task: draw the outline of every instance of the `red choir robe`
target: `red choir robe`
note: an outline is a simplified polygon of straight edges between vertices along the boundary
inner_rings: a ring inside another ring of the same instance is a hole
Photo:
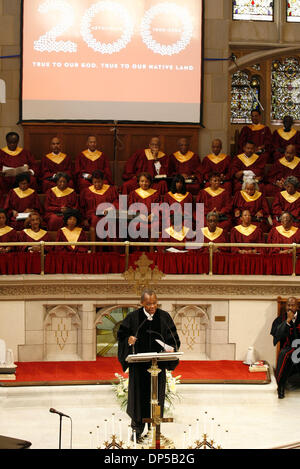
[[[63,192],[56,186],[48,190],[46,194],[44,209],[45,207],[45,214],[44,218],[47,225],[49,231],[56,231],[63,227],[64,222],[63,213],[61,212],[61,208],[64,207],[72,208],[78,210],[78,197],[76,193],[73,188],[67,187]]]
[[[56,242],[86,242],[87,238],[85,233],[83,229],[80,227],[73,228],[75,229],[71,231],[66,227],[62,227],[57,233]],[[65,245],[67,246],[55,246],[55,250],[59,252],[85,253],[88,251],[88,246]]]
[[[206,215],[211,212],[215,207],[220,216],[220,221],[219,219],[218,225],[226,231],[230,230],[232,226],[232,198],[229,192],[223,188],[219,187],[218,191],[214,191],[209,187],[201,190],[199,194],[196,199],[196,203],[204,203],[204,207],[205,225],[206,223]]]
[[[213,232],[209,231],[208,227],[205,227],[201,229],[203,234],[203,243],[210,243],[212,242],[217,244],[218,243],[226,243],[228,242],[226,234],[224,230],[219,226],[217,226],[215,232]],[[219,252],[225,252],[229,250],[229,248],[223,247],[218,247]],[[201,252],[205,253],[209,253],[209,247],[204,247],[206,248],[201,248]]]
[[[123,178],[124,182],[122,186],[122,194],[128,194],[138,188],[139,186],[136,176],[142,172],[146,172],[150,174],[153,180],[152,187],[158,190],[161,194],[165,194],[167,191],[167,185],[165,180],[160,181],[159,178],[154,179],[154,176],[159,175],[164,175],[168,177],[169,173],[169,157],[159,150],[157,160],[155,160],[150,149],[143,149],[135,152],[127,161],[123,172]],[[156,161],[160,163],[160,167],[157,172],[155,165]]]
[[[175,230],[173,226],[164,229],[159,239],[159,242],[178,243],[192,242],[191,241],[191,240],[187,238],[188,233],[190,232],[190,228],[183,226],[181,230],[179,231]],[[159,246],[158,248],[158,252],[169,252],[170,248],[172,253],[171,247],[165,246]],[[172,247],[175,249],[179,251],[183,251],[187,250],[185,246],[179,246],[177,247]],[[172,252],[175,254],[176,254],[176,252]]]
[[[205,156],[202,162],[202,172],[204,181],[208,187],[209,183],[209,179],[211,174],[215,173],[224,174],[225,180],[221,183],[223,188],[227,190],[228,192],[232,193],[232,184],[230,172],[230,168],[232,160],[230,156],[223,153],[218,154],[220,155],[210,154]]]
[[[27,209],[32,209],[33,211],[37,211],[42,216],[43,210],[39,198],[35,190],[29,187],[26,191],[22,191],[20,188],[10,189],[5,201],[4,208],[7,211],[9,220],[10,220],[10,225],[20,232],[24,227],[24,220],[17,220],[13,215],[13,210],[19,213],[23,213]]]
[[[186,219],[192,219],[193,217],[193,196],[188,192],[185,193],[187,194],[182,194],[169,192],[163,196],[163,202],[167,203],[170,206],[177,203],[180,204],[182,212],[182,216],[184,217],[185,215]]]
[[[6,225],[2,228],[0,228],[0,243],[11,242],[18,242],[19,240],[17,231],[15,230],[11,227]],[[16,249],[16,247],[11,246],[10,249],[10,251],[15,251]]]
[[[72,179],[73,177],[73,173],[71,157],[63,153],[60,153],[57,155],[53,153],[49,153],[43,157],[41,161],[40,172],[42,183],[42,193],[46,193],[48,189],[50,189],[55,186],[56,186],[56,182],[53,180],[48,180],[56,174],[61,172],[65,173],[70,177],[69,186],[73,188],[74,184]]]
[[[283,226],[279,225],[272,228],[268,236],[268,244],[294,244],[292,243],[300,244],[300,230],[297,226],[292,226],[289,231],[284,230]],[[277,254],[286,248],[272,247],[268,250],[270,254]],[[286,249],[289,249],[288,245]]]
[[[264,243],[264,238],[262,230],[254,224],[249,225],[251,226],[245,227],[239,225],[232,228],[230,235],[230,243]],[[253,250],[253,247],[245,247],[241,246],[239,247],[232,247],[231,250],[232,253],[238,253],[239,250]],[[258,248],[257,251],[262,252],[262,248]]]
[[[264,154],[266,157],[266,161],[270,160],[272,147],[272,133],[269,127],[262,124],[252,125],[248,125],[243,127],[240,134],[238,144],[238,149],[241,154],[245,145],[249,141],[253,141],[256,147],[257,148],[264,145],[265,149]]]
[[[161,200],[161,197],[158,190],[152,188],[152,187],[147,190],[142,190],[144,189],[139,188],[133,191],[129,194],[128,201],[128,206],[129,206],[135,203],[140,203],[145,205],[148,211],[149,216],[152,212],[154,216],[152,222],[141,221],[142,225],[147,226],[148,235],[148,239],[141,239],[140,237],[135,241],[139,242],[144,241],[148,242],[151,235],[150,228],[152,223],[154,225],[157,232],[159,231],[159,217],[157,208],[151,207],[153,203],[159,204]],[[139,231],[139,225],[137,225],[137,231]]]
[[[290,132],[285,132],[283,127],[274,131],[272,137],[272,144],[273,160],[275,161],[283,156],[285,152],[286,147],[289,145],[296,145],[296,154],[300,157],[300,131],[298,131],[294,128],[291,129]]]
[[[93,185],[85,189],[80,195],[80,208],[82,213],[92,227],[96,228],[97,223],[100,219],[100,215],[96,215],[96,211],[98,206],[103,203],[108,203],[113,204],[118,209],[118,193],[115,186],[111,186],[104,183],[101,190],[96,190]]]
[[[18,233],[18,236],[20,244],[34,241],[32,242],[39,242],[43,241],[45,242],[49,242],[51,241],[49,235],[45,230],[41,229],[37,232],[32,231],[34,230],[28,229],[24,229]],[[19,249],[24,252],[24,251],[28,251],[28,250],[30,246],[23,246],[21,245]],[[45,252],[49,251],[48,252],[52,249],[50,245],[49,247],[45,247]]]
[[[14,151],[9,150],[8,147],[3,147],[5,148],[0,149],[0,171],[3,171],[3,166],[14,168],[21,167],[26,164],[28,165],[29,169],[34,171],[34,175],[31,174],[31,180],[30,184],[36,191],[38,187],[37,182],[39,175],[39,166],[37,162],[31,152],[25,149],[19,147]],[[15,182],[15,177],[6,176],[2,175],[2,183],[3,191],[6,193],[12,188]]]
[[[252,219],[252,224],[259,226],[263,232],[267,232],[270,230],[271,226],[267,220],[270,215],[269,205],[267,201],[260,191],[256,191],[253,196],[249,196],[245,191],[238,191],[235,195],[233,201],[233,213],[235,209],[239,209],[242,214],[242,210],[249,209]],[[264,212],[263,213],[263,219],[259,220],[255,219],[256,213],[260,211]],[[236,220],[236,224],[239,224],[240,215]]]
[[[91,175],[94,171],[98,170],[104,173],[104,181],[109,184],[113,183],[112,179],[112,175],[108,158],[103,152],[97,150],[93,152],[87,149],[79,154],[75,160],[75,174],[78,190],[80,192],[87,187],[93,184],[91,181],[84,178],[83,176],[85,173]]]
[[[288,162],[285,157],[280,158],[273,164],[268,173],[267,178],[267,184],[265,184],[265,192],[267,196],[274,196],[283,189],[274,184],[278,180],[285,179],[289,176],[294,176],[300,180],[300,158],[295,156],[291,162]]]
[[[291,195],[286,191],[278,192],[274,198],[272,205],[273,225],[279,225],[280,223],[279,218],[283,212],[289,212],[293,216],[294,220],[294,225],[300,228],[300,192],[296,191],[295,193]]]
[[[195,175],[196,180],[191,183],[187,183],[186,186],[187,190],[193,195],[198,195],[201,185],[203,181],[202,169],[200,159],[198,155],[191,151],[189,151],[184,155],[179,151],[178,151],[170,155],[170,176],[174,176],[178,174],[186,174],[189,176]]]
[[[234,193],[242,188],[242,184],[243,176],[239,181],[235,176],[236,173],[240,171],[248,171],[250,170],[258,177],[264,176],[264,172],[267,161],[265,154],[259,155],[255,154],[248,158],[245,154],[241,154],[234,157],[232,161],[231,170],[230,174],[233,181],[233,191]],[[262,191],[263,191],[263,180],[259,183]]]

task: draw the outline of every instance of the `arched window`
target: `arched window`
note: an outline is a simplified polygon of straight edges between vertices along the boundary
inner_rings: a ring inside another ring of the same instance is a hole
[[[273,21],[274,15],[274,1],[268,0],[233,0],[232,3],[233,19],[236,20],[269,21]]]
[[[286,17],[287,22],[300,22],[300,0],[287,0],[287,19]]]
[[[250,73],[245,71],[239,71],[232,75],[231,90],[231,123],[251,123],[251,111],[259,108],[260,94],[260,78],[256,75],[250,76]]]
[[[271,83],[272,89],[271,112],[271,120],[274,121],[282,120],[285,115],[291,115],[295,121],[300,121],[300,60],[294,57],[290,57],[282,60],[275,60],[272,62]]]

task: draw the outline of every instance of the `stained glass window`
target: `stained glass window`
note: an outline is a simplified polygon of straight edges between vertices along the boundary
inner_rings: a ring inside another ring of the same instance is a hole
[[[246,71],[239,71],[232,75],[231,92],[231,123],[251,123],[251,111],[259,108],[260,92],[260,81],[259,77],[255,76],[250,77]]]
[[[271,83],[272,85],[272,103],[271,118],[273,121],[282,120],[285,115],[291,115],[295,120],[300,121],[300,60],[294,57],[290,57],[282,60],[273,60],[272,65]]]
[[[233,16],[233,20],[243,20],[266,21],[273,21],[274,1],[268,0],[232,0]]]
[[[287,3],[287,22],[300,22],[300,0],[288,0]]]

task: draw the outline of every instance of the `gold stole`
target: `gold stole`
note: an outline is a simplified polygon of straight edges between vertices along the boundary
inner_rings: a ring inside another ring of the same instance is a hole
[[[157,192],[157,190],[149,188],[150,189],[144,190],[141,188],[137,188],[135,192],[142,198],[144,199],[147,198]]]
[[[17,196],[21,199],[28,197],[34,193],[35,191],[33,189],[29,188],[25,191],[23,191],[19,188],[14,188],[16,189],[13,189]]]
[[[256,162],[256,161],[259,157],[260,156],[254,153],[253,153],[251,157],[248,157],[244,154],[237,155],[237,156],[242,162],[246,167],[250,166],[254,163]]]
[[[259,131],[265,128],[265,125],[261,124],[254,124],[247,126],[251,129],[250,130],[254,132]]]
[[[24,229],[24,232],[30,237],[36,241],[38,241],[47,233],[46,231],[41,229],[37,232],[35,232],[31,229]]]
[[[72,231],[67,228],[68,227],[63,227],[62,230],[68,242],[77,242],[80,236],[82,230],[83,229],[79,227],[75,227]],[[72,249],[75,249],[76,246],[75,245],[71,245]]]
[[[249,236],[255,231],[257,227],[256,226],[251,224],[247,227],[245,227],[241,225],[235,226],[235,228],[238,232],[242,234],[242,235]]]
[[[195,154],[191,151],[188,151],[184,156],[180,151],[176,151],[178,152],[174,153],[175,158],[181,163],[184,163],[190,160],[194,155]]]
[[[58,165],[59,164],[63,162],[66,157],[66,154],[60,152],[59,154],[50,153],[45,156],[54,163]]]
[[[223,153],[218,155],[212,154],[207,155],[207,158],[215,164],[218,164],[224,160],[227,156],[227,155]]]
[[[178,241],[183,241],[189,231],[189,228],[185,227],[184,226],[180,232],[175,231],[173,226],[169,227],[170,228],[165,229],[165,232]]]
[[[226,190],[220,187],[215,191],[214,191],[209,187],[208,187],[204,189],[210,196],[215,197],[221,194]]]
[[[23,148],[19,147],[17,147],[15,151],[13,151],[9,150],[7,146],[3,148],[2,147],[2,151],[6,153],[11,156],[16,156],[20,154],[23,150]]]
[[[283,127],[277,130],[277,131],[281,138],[283,138],[285,140],[289,140],[296,135],[297,131],[296,129],[292,128],[289,132],[285,132]]]
[[[252,196],[251,196],[244,191],[240,191],[240,192],[242,196],[246,202],[253,202],[257,200],[261,197],[262,193],[258,191],[255,191],[255,194]]]
[[[186,192],[186,194],[175,193],[175,194],[171,192],[167,193],[175,200],[177,201],[175,202],[181,203],[189,194],[189,192]]]
[[[151,151],[151,149],[145,149],[145,154],[147,158],[149,161],[154,160],[155,160],[155,159]],[[157,158],[158,159],[160,159],[165,156],[165,153],[164,153],[160,151],[159,152]]]
[[[101,190],[96,190],[94,186],[95,185],[89,186],[89,189],[92,193],[100,195],[104,195],[110,187],[110,185],[104,184],[103,185]]]
[[[293,195],[287,193],[289,192],[285,191],[283,191],[280,193],[285,200],[290,203],[295,203],[293,202],[297,201],[300,196],[300,194],[297,190]]]
[[[13,228],[9,226],[4,226],[4,227],[0,229],[0,237],[4,236],[5,235],[11,231],[13,230]]]
[[[90,151],[90,150],[86,150],[82,152],[85,157],[90,160],[94,162],[102,156],[102,152],[101,152],[97,150],[93,152]]]
[[[217,226],[215,232],[210,232],[208,228],[209,227],[205,227],[201,229],[203,234],[206,238],[210,239],[210,241],[213,241],[222,235],[223,231],[223,229]]]
[[[56,186],[51,189],[52,191],[55,195],[58,198],[67,196],[74,192],[74,189],[68,187],[63,191],[62,191]]]
[[[299,164],[300,158],[299,159],[296,155],[293,160],[290,162],[287,161],[285,157],[281,158],[279,161],[283,166],[287,167],[292,170],[294,170],[297,166]]]
[[[284,229],[282,225],[278,226],[277,225],[276,229],[281,235],[287,238],[291,238],[298,230],[298,228],[293,226],[287,231]]]

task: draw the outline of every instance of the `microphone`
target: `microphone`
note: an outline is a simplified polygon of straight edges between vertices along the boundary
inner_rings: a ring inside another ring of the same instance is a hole
[[[57,409],[51,408],[49,410],[50,413],[55,413],[61,416],[62,417],[70,418],[71,420],[71,417],[61,412],[56,410]]]
[[[148,317],[145,317],[145,318],[138,327],[134,336],[135,337],[137,338],[138,334],[138,333],[140,329],[147,320],[149,320]],[[135,354],[135,345],[133,344],[132,346],[133,354]]]
[[[167,327],[170,332],[174,342],[175,346],[175,352],[177,352],[179,347],[178,346],[177,340],[176,340],[174,335],[171,329],[167,323],[162,317],[161,315],[161,319],[163,322]]]
[[[162,340],[165,344],[165,340],[164,338],[159,332],[151,330],[147,330],[146,332],[150,334],[155,334],[159,336]]]

